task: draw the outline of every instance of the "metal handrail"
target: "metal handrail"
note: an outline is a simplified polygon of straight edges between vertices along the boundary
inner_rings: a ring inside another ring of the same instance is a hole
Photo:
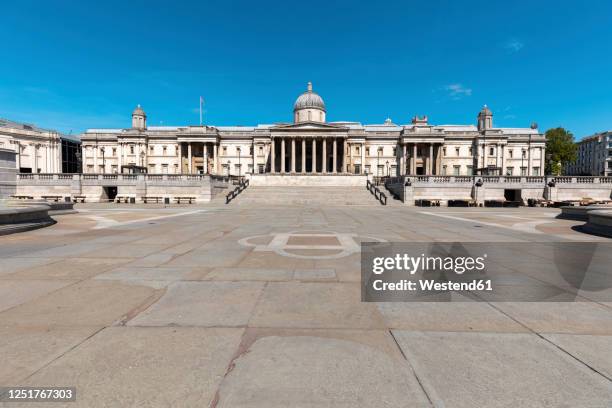
[[[366,188],[370,193],[374,195],[375,199],[379,201],[382,205],[386,205],[387,203],[387,196],[373,183],[368,180],[366,182]]]
[[[249,179],[241,179],[239,182],[238,186],[231,191],[226,195],[226,204],[228,204],[249,186]]]

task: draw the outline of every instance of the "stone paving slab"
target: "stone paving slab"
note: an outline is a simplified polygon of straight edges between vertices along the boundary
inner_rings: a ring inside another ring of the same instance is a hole
[[[360,299],[360,288],[359,284],[344,283],[270,282],[268,283],[249,323],[250,327],[320,328],[380,329],[385,327],[382,317],[374,304],[362,303]]]
[[[234,362],[235,366],[221,383],[217,407],[247,407],[278,408],[291,406],[326,407],[344,406],[349,407],[373,407],[428,406],[428,400],[405,361],[397,360],[374,348],[350,341],[318,337],[271,337],[260,338]]]
[[[55,262],[36,266],[13,273],[1,276],[0,279],[70,279],[81,280],[90,278],[96,275],[125,264],[131,261],[131,259],[121,258],[106,257],[104,258],[71,258],[59,260],[55,260]]]
[[[293,269],[274,268],[270,267],[266,268],[253,268],[235,267],[227,268],[215,268],[204,277],[205,280],[224,281],[288,281],[292,279],[293,273]]]
[[[62,328],[49,329],[45,328],[26,328],[0,327],[0,354],[2,358],[2,364],[0,364],[0,383],[4,386],[19,385],[30,375],[64,354],[101,329],[96,327]]]
[[[501,311],[537,333],[563,333],[586,334],[612,334],[612,309],[592,302],[497,302],[493,305]]]
[[[31,280],[27,281],[15,280],[0,280],[0,312],[14,307],[32,300],[77,282],[73,280],[54,281],[50,280]]]
[[[463,331],[468,332],[472,331],[485,332],[527,332],[526,328],[494,308],[485,302],[478,302],[472,301],[457,294],[455,300],[451,302],[413,302],[377,303],[377,307],[388,327],[396,329],[432,331]]]
[[[168,267],[135,267],[130,264],[125,266],[116,268],[111,271],[101,274],[95,277],[96,280],[109,280],[130,281],[134,281],[137,283],[140,281],[179,281],[184,279],[192,272],[192,268]]]
[[[5,325],[18,326],[106,326],[130,314],[146,303],[148,299],[154,297],[156,291],[150,287],[138,285],[124,285],[116,282],[96,281],[84,281],[53,292],[11,309],[0,314],[0,322]]]
[[[201,326],[210,327],[214,326],[231,327],[246,326],[264,286],[262,282],[176,282],[169,286],[166,293],[158,302],[129,322],[130,326]]]
[[[608,378],[612,380],[612,336],[608,335],[587,335],[565,334],[542,334],[545,338],[578,359],[599,372]]]
[[[610,407],[610,381],[597,374],[544,340],[532,334],[462,333],[392,331],[395,337],[432,401],[440,406],[465,407],[508,407],[512,406],[545,407]]]
[[[77,386],[78,407],[107,407],[160,406],[201,407],[208,406],[214,399],[216,390],[226,371],[234,351],[239,343],[242,329],[174,328],[170,327],[154,328],[112,327],[104,330],[75,349],[39,371],[23,384],[27,386]],[[49,404],[33,403],[32,407],[57,406],[73,407],[74,403],[59,404],[53,403]]]

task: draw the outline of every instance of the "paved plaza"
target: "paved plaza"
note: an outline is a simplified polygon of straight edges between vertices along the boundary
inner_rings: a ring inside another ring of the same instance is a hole
[[[360,294],[360,242],[453,242],[605,241],[609,239],[584,234],[575,228],[583,222],[555,219],[560,210],[539,208],[415,208],[378,206],[374,200],[367,206],[258,206],[213,204],[184,206],[93,204],[77,205],[78,213],[54,216],[58,224],[43,229],[0,237],[0,386],[76,386],[78,402],[65,405],[84,407],[382,407],[608,407],[612,406],[612,303],[596,298],[563,303],[479,302],[427,303],[363,303]]]

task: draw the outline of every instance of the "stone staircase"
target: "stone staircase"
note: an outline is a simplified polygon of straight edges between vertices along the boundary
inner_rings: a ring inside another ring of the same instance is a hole
[[[283,205],[328,206],[379,206],[381,205],[365,187],[347,186],[338,187],[326,186],[250,186],[231,202],[230,205],[246,206],[267,205]]]

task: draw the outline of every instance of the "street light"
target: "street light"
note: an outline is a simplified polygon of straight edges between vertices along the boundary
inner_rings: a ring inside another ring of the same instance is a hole
[[[379,171],[379,167],[380,155],[382,151],[382,148],[379,147],[377,151],[377,176],[380,176]]]
[[[76,159],[77,161],[77,165],[76,172],[82,172],[81,167],[82,154],[81,154],[80,150],[77,150],[75,154]]]
[[[226,175],[230,176],[231,174],[231,160],[228,160],[228,174]]]
[[[387,159],[386,164],[387,172],[387,176],[390,176],[389,169],[389,162]]]
[[[238,156],[238,162],[239,178],[241,175],[241,148],[239,147],[237,148]]]

